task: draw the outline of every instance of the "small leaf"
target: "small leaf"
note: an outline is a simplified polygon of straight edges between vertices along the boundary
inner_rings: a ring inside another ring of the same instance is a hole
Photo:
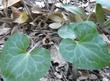
[[[89,21],[85,21],[85,22],[69,24],[70,25],[66,25],[59,30],[59,35],[65,39],[62,40],[60,44],[60,51],[64,58],[68,61],[72,63],[79,69],[90,69],[88,70],[99,69],[105,67],[108,65],[109,65],[110,61],[109,62],[110,57],[108,53],[107,45],[105,41],[103,41],[103,40],[99,35],[96,29],[96,25],[93,22]],[[63,31],[63,28],[66,27],[66,30],[72,31],[68,33],[70,34],[69,35],[65,35],[65,31]],[[70,36],[71,34],[75,34],[76,38],[75,39],[71,39]],[[65,36],[68,38],[64,38]]]
[[[9,38],[7,42],[5,44],[3,50],[3,54],[1,56],[2,58],[0,59],[0,63],[2,74],[4,75],[4,79],[7,79],[4,81],[37,81],[47,73],[49,68],[50,62],[50,58],[49,54],[47,50],[43,48],[35,48],[31,53],[27,52],[27,50],[29,46],[29,38],[27,36],[20,33],[17,33],[15,34]]]
[[[57,29],[61,27],[63,25],[60,23],[53,23],[49,24],[49,27],[53,29]]]
[[[80,9],[80,8],[73,5],[69,5],[65,4],[66,5],[62,5],[61,7],[67,10],[68,11],[69,11],[74,14],[76,14],[81,16],[85,16],[85,15],[84,11]]]
[[[28,18],[29,18],[26,12],[21,12],[18,18],[16,18],[14,22],[21,24],[27,22]]]
[[[104,21],[105,18],[103,9],[101,5],[100,4],[96,4],[96,15],[97,21],[101,24],[103,24],[105,20]]]
[[[110,0],[96,0],[96,3],[98,3],[102,5],[104,7],[108,9],[110,8]]]

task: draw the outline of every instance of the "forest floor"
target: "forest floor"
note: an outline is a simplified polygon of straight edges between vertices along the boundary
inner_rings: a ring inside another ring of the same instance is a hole
[[[32,41],[31,40],[32,47],[36,42],[41,41],[42,41],[42,46],[43,46],[48,49],[49,49],[52,54],[52,66],[51,66],[49,71],[48,72],[44,77],[39,80],[42,81],[110,81],[110,68],[109,66],[103,69],[99,70],[95,70],[91,71],[87,70],[82,70],[74,68],[71,63],[64,61],[64,59],[60,56],[59,52],[59,48],[58,46],[61,40],[57,33],[57,28],[54,27],[49,25],[55,21],[51,19],[55,17],[54,16],[56,17],[56,15],[62,15],[59,13],[71,13],[66,11],[61,8],[56,7],[57,4],[55,3],[64,3],[66,2],[58,2],[55,0],[48,0],[48,4],[47,2],[43,3],[42,1],[44,0],[9,0],[12,1],[9,5],[7,2],[4,2],[4,9],[3,6],[0,6],[0,52],[4,46],[5,41],[9,38],[8,37],[12,35],[16,32],[21,32],[26,34],[30,36]],[[95,0],[70,0],[72,1],[66,0],[68,1],[67,3],[70,4],[83,8],[87,15],[90,15],[93,10],[95,7]],[[108,29],[103,29],[103,31],[102,31],[99,26],[98,30],[103,32],[104,33],[104,37],[106,37],[109,39],[106,41],[109,41],[110,35],[110,30]],[[75,22],[77,21],[72,20],[70,20],[65,23],[67,23],[71,21]],[[109,17],[110,16],[105,17],[108,19]],[[25,14],[28,13],[28,15]],[[0,80],[2,81],[2,79]]]

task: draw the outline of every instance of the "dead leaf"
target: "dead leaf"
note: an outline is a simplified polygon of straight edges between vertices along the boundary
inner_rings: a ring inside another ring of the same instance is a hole
[[[80,15],[75,15],[75,21],[79,22],[83,21],[83,20]]]
[[[57,29],[61,27],[63,25],[60,23],[55,23],[57,22],[49,24],[49,27],[53,29]]]
[[[14,22],[21,24],[27,22],[28,18],[29,18],[26,12],[21,12],[18,18],[16,18]]]
[[[10,29],[11,28],[1,28],[0,31],[0,35],[6,34]]]
[[[38,14],[42,13],[42,9],[36,6],[32,7],[31,11],[32,9],[32,13],[34,13]]]
[[[56,12],[53,13],[49,15],[49,19],[54,20],[52,21],[60,23],[64,22],[64,19],[62,13]]]
[[[55,45],[51,46],[51,48],[49,50],[51,54],[52,59],[54,62],[58,62],[60,65],[61,66],[65,64],[66,62],[60,54],[59,48],[58,45]]]

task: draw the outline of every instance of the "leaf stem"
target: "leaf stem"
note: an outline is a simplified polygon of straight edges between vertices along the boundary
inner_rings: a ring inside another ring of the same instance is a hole
[[[41,44],[41,41],[37,42],[28,52],[29,55],[36,47],[37,47]]]

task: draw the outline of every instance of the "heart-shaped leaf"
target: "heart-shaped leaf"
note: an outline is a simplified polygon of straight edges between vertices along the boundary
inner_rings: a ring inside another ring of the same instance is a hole
[[[4,77],[4,81],[37,81],[42,77],[45,75],[49,68],[50,64],[50,58],[49,54],[47,50],[43,48],[36,48],[31,51],[32,52],[27,52],[27,50],[29,46],[29,38],[27,36],[20,33],[17,33],[15,34],[9,38],[7,42],[5,44],[3,50],[3,54],[1,56],[2,58],[0,60],[1,60],[0,64],[2,73],[3,73]]]
[[[64,58],[68,61],[72,63],[79,69],[90,69],[88,70],[98,69],[102,68],[108,65],[109,65],[110,61],[109,62],[110,58],[110,55],[108,53],[107,45],[105,41],[104,42],[102,38],[101,38],[97,32],[96,27],[96,26],[93,22],[88,21],[84,22],[75,24],[68,25],[69,27],[67,28],[71,28],[75,34],[76,35],[76,39],[72,40],[74,39],[67,38],[62,40],[60,44],[60,51]]]

